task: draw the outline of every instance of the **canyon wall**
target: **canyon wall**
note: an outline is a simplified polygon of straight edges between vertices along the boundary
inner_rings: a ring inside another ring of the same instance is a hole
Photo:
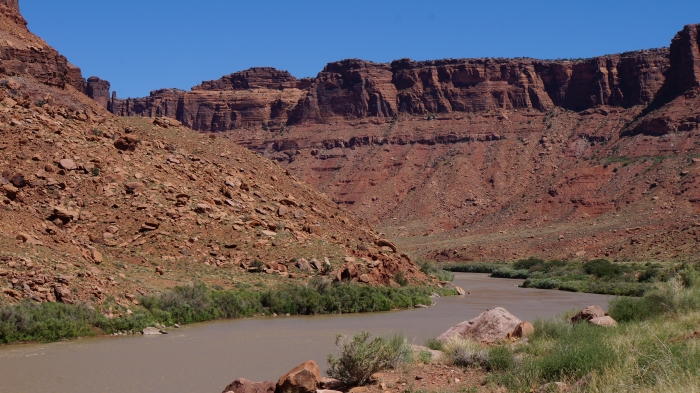
[[[269,68],[254,68],[226,76],[218,80],[205,82],[189,91],[166,89],[153,91],[149,97],[112,101],[111,112],[125,116],[167,116],[176,118],[192,129],[215,132],[262,125],[273,127],[286,126],[311,122],[322,123],[331,119],[393,118],[401,113],[419,115],[523,109],[546,111],[556,106],[579,111],[604,105],[627,108],[650,103],[664,84],[671,63],[668,49],[655,49],[574,61],[545,61],[529,59],[451,59],[418,62],[403,58],[388,64],[351,59],[330,63],[313,79],[296,79],[287,72]],[[689,82],[683,77],[677,84],[684,86]]]

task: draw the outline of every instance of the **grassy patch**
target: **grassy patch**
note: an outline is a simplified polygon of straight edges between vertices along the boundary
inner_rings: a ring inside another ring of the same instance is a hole
[[[587,380],[583,391],[635,392],[642,391],[669,391],[673,392],[696,391],[700,388],[700,369],[696,366],[700,360],[700,344],[688,335],[697,329],[697,321],[700,317],[700,289],[695,279],[697,271],[694,267],[685,266],[674,279],[665,283],[657,283],[654,290],[648,292],[641,298],[618,298],[611,303],[609,314],[620,323],[617,328],[602,328],[585,323],[571,325],[563,318],[534,322],[535,332],[526,345],[503,345],[490,348],[488,364],[492,372],[488,378],[491,383],[507,387],[509,391],[526,392],[537,388],[543,384],[557,381],[572,383],[582,378]]]

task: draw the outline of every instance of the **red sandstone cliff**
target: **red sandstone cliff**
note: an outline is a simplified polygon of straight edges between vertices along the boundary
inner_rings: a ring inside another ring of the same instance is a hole
[[[626,108],[650,103],[665,82],[665,73],[671,64],[667,48],[607,56],[579,61],[543,61],[530,59],[512,60],[490,59],[453,59],[417,62],[405,58],[386,65],[353,59],[328,64],[314,79],[297,80],[287,72],[269,68],[255,68],[226,76],[216,81],[205,82],[188,92],[170,89],[154,91],[146,98],[114,101],[112,112],[122,115],[175,117],[189,127],[204,131],[225,131],[254,125],[279,126],[313,122],[322,123],[332,118],[391,118],[400,113],[423,115],[432,113],[479,112],[500,109],[506,110],[530,108],[545,112],[555,106],[573,110],[583,110],[603,105],[617,106]],[[688,85],[687,77],[676,82],[682,86]]]

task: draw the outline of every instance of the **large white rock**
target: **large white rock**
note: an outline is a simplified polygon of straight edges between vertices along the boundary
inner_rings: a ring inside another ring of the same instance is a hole
[[[516,328],[522,321],[503,308],[498,307],[491,310],[486,311],[475,318],[458,324],[453,327],[438,337],[438,340],[445,341],[456,335],[479,342],[493,342],[504,338]]]

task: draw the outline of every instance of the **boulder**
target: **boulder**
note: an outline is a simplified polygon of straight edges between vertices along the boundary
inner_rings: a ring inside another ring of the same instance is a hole
[[[454,287],[458,294],[459,295],[464,296],[462,295],[466,295],[466,291],[460,287],[458,286],[456,286]]]
[[[586,321],[590,321],[591,319],[605,316],[605,312],[603,310],[600,306],[592,305],[594,306],[588,306],[578,313],[570,318],[569,319],[569,323],[574,323]]]
[[[145,335],[158,335],[162,334],[160,330],[158,328],[152,327],[147,327],[143,329],[142,334]]]
[[[62,159],[59,161],[59,165],[62,169],[67,170],[74,170],[78,168],[74,161],[70,159]]]
[[[296,264],[299,269],[303,271],[310,272],[312,271],[312,268],[310,264],[306,259],[302,258],[300,258],[297,262]]]
[[[617,323],[612,317],[608,316],[604,316],[602,317],[598,317],[588,320],[588,322],[594,325],[605,327],[613,327],[617,326]]]
[[[438,340],[445,341],[454,336],[460,336],[464,338],[468,338],[478,342],[493,342],[507,337],[522,321],[503,308],[499,307],[486,311],[475,318],[456,325],[438,337]]]
[[[130,135],[126,135],[118,139],[114,142],[114,147],[122,151],[130,151],[132,152],[136,150],[137,146],[140,141],[139,139],[135,137]]]
[[[318,388],[321,378],[318,365],[312,359],[297,366],[281,377],[278,380],[275,391],[277,393],[315,393]]]
[[[62,206],[57,206],[53,208],[53,213],[50,219],[55,219],[57,218],[66,223],[70,221],[75,220],[79,218],[79,211],[70,210]]]
[[[222,393],[227,393],[231,392],[236,393],[273,393],[276,386],[274,382],[267,381],[263,382],[254,382],[244,378],[240,378],[235,380],[224,389]]]
[[[508,334],[507,338],[523,338],[529,336],[533,334],[535,330],[532,324],[528,322],[522,322],[516,326],[513,331]]]

